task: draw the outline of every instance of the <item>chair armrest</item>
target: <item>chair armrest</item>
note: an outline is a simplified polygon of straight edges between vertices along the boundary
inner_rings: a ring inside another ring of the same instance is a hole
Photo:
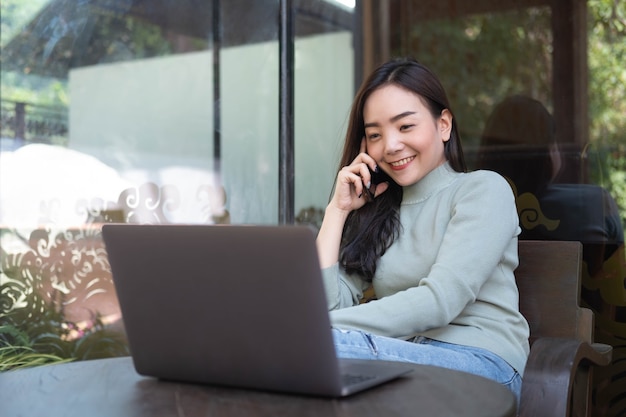
[[[536,417],[566,417],[570,415],[571,398],[574,378],[579,367],[588,367],[592,365],[608,366],[612,357],[612,346],[603,344],[590,344],[576,339],[550,338],[536,339],[532,345],[526,368],[524,372],[519,417],[529,416]]]

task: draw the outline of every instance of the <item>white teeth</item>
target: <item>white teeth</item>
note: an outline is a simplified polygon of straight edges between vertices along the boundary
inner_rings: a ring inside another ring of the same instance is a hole
[[[413,157],[408,157],[410,158],[405,158],[399,161],[398,161],[391,163],[391,165],[397,167],[397,166],[401,166],[409,162],[415,158]]]

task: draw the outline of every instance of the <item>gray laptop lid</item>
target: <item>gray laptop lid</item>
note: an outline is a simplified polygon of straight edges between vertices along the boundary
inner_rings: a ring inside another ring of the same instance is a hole
[[[134,363],[138,373],[165,379],[318,395],[341,396],[383,382],[408,371],[406,365],[375,361],[345,361],[340,365],[336,357],[313,231],[305,226],[244,226],[107,224],[102,230]],[[362,365],[382,367],[372,379],[349,389],[343,387],[340,377],[341,367]]]

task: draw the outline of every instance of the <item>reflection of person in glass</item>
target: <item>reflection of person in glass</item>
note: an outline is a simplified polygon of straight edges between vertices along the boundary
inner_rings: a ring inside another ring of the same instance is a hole
[[[556,141],[553,118],[542,103],[529,97],[518,95],[507,98],[497,105],[487,121],[481,140],[481,148],[478,159],[478,168],[493,170],[505,176],[515,186],[522,227],[521,239],[545,239],[581,241],[585,246],[584,255],[591,274],[600,269],[603,262],[624,242],[622,226],[617,205],[605,188],[590,184],[572,184],[558,183],[563,164],[560,150]]]
[[[518,219],[512,190],[501,176],[489,171],[466,172],[458,130],[443,87],[432,71],[412,60],[392,60],[375,70],[362,86],[354,101],[333,197],[327,207],[318,237],[318,245],[337,351],[340,356],[404,361],[441,366],[477,374],[494,380],[508,387],[519,397],[523,372],[529,351],[527,322],[518,310],[518,293],[513,272],[518,262],[517,251]],[[375,289],[376,299],[362,304],[363,293],[371,286]],[[388,176],[375,186],[372,172],[384,173]]]

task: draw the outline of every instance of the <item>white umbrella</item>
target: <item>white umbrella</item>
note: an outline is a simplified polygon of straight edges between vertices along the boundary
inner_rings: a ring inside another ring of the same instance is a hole
[[[90,212],[98,212],[102,210],[115,210],[120,193],[132,185],[112,168],[92,156],[70,149],[59,146],[40,144],[30,144],[12,151],[0,152],[0,225],[12,228],[32,228],[47,224],[63,227],[78,226],[88,221]]]

